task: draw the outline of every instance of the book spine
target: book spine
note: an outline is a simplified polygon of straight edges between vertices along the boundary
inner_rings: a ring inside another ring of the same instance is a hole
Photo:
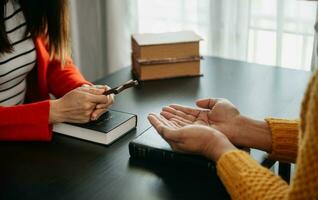
[[[130,142],[129,145],[129,151],[130,155],[132,158],[157,161],[165,163],[173,163],[185,165],[189,166],[194,166],[198,167],[205,168],[208,170],[215,170],[215,163],[199,156],[190,155],[186,155],[179,153],[176,152],[159,149],[158,149],[143,145],[132,142]]]
[[[202,60],[204,58],[201,56],[190,56],[188,57],[177,58],[173,58],[155,59],[137,59],[137,63],[139,64],[146,65],[163,64],[176,63],[189,62],[193,62]]]

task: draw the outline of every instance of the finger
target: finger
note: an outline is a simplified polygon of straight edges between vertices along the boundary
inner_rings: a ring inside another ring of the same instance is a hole
[[[189,107],[176,104],[173,104],[169,106],[175,109],[190,115],[192,115],[196,117],[199,115],[200,111],[197,109]]]
[[[181,121],[182,121],[187,124],[193,124],[193,122],[189,120],[183,118],[179,116],[172,114],[168,112],[162,111],[163,112],[159,113],[167,119],[170,120],[171,118],[175,118],[180,120]]]
[[[176,130],[178,128],[182,128],[182,126],[176,122],[172,120],[168,120],[175,126]]]
[[[175,130],[177,129],[172,129],[164,125],[157,115],[153,114],[150,114],[148,117],[148,119],[153,126],[162,137],[169,142],[179,142],[180,135],[180,131]]]
[[[81,108],[78,109],[79,112],[91,112],[95,109],[96,105],[95,103],[87,102],[86,102],[82,104]]]
[[[217,99],[200,99],[196,101],[196,105],[201,108],[212,109],[217,102]]]
[[[96,120],[103,114],[108,110],[106,109],[98,109],[94,110],[94,111],[91,116],[91,120]]]
[[[158,116],[154,114],[152,114],[148,115],[154,117],[157,122],[162,126],[165,128],[172,129],[174,129],[179,128],[175,125],[176,124],[169,121],[162,116]],[[156,124],[152,125],[157,129],[155,126],[156,126]],[[161,130],[160,127],[159,129]]]
[[[149,114],[148,117],[148,119],[151,124],[157,131],[161,136],[163,128],[164,125],[158,118],[155,114]]]
[[[171,107],[164,107],[162,110],[173,114],[181,117],[185,119],[193,122],[193,120],[194,122],[196,118],[197,117],[189,114],[187,114],[179,110],[177,110]]]
[[[105,89],[103,88],[98,88],[91,86],[89,87],[80,87],[79,89],[82,91],[87,92],[94,95],[102,95],[105,91]]]
[[[90,117],[88,115],[88,117],[85,115],[77,114],[79,115],[75,115],[70,118],[69,118],[64,122],[73,123],[86,123],[90,121]]]
[[[176,118],[172,118],[169,120],[176,123],[180,126],[178,127],[183,127],[190,124],[185,123],[182,121]]]
[[[108,92],[106,91],[111,90],[111,88],[109,86],[105,85],[105,92]],[[113,95],[113,94],[112,93],[112,95]]]
[[[90,87],[92,85],[84,84],[80,87]]]
[[[174,129],[177,129],[182,127],[176,122],[166,118],[167,117],[165,117],[161,115],[161,116],[163,119],[163,120],[167,121],[164,123],[168,124],[168,126]]]
[[[92,87],[96,88],[101,89],[107,90],[108,88],[108,86],[104,85],[93,85]]]
[[[155,116],[159,119],[157,120],[160,120],[163,125],[170,128],[175,128],[175,125],[169,121],[161,115],[159,116]]]
[[[111,89],[108,85],[104,85],[104,86],[106,89],[106,91]]]
[[[112,94],[107,96],[109,100],[110,101],[108,101],[110,106],[114,103],[115,97],[115,96],[116,95]]]
[[[102,104],[107,104],[108,102],[108,97],[104,95],[97,95],[89,93],[90,94],[87,94],[88,101],[93,102],[91,103]]]
[[[96,107],[96,109],[104,109],[108,107],[108,104],[97,104]]]
[[[96,109],[109,109],[112,105],[112,103],[110,102],[106,104],[98,104],[96,107]]]
[[[106,109],[110,108],[114,101],[114,95],[108,95],[107,98],[108,98],[108,102],[104,104],[98,104],[96,107],[96,109]]]

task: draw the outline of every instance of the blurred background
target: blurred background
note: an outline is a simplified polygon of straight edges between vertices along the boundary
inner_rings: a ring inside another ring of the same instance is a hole
[[[317,16],[317,3],[313,1],[288,0],[168,0],[71,0],[71,18],[73,59],[88,80],[94,81],[108,74],[130,65],[131,48],[130,39],[132,33],[177,31],[182,30],[194,30],[205,39],[201,44],[201,54],[205,56],[214,56],[274,66],[291,68],[299,70],[310,70],[318,66],[316,51],[316,35],[314,27]]]

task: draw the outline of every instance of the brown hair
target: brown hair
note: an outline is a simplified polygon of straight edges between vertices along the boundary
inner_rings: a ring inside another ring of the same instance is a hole
[[[70,50],[69,45],[69,31],[68,0],[11,0],[16,1],[20,4],[25,16],[27,25],[26,34],[30,33],[32,38],[42,37],[46,40],[48,47],[49,54],[51,59],[59,59],[63,64],[66,58],[69,54]],[[5,26],[5,5],[8,0],[0,0],[0,54],[4,53],[8,53],[12,52],[13,47],[8,38],[6,33]]]

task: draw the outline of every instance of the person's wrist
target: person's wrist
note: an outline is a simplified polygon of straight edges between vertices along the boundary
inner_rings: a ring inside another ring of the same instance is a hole
[[[238,146],[240,146],[245,142],[246,138],[245,139],[246,131],[247,131],[245,125],[250,122],[248,122],[248,118],[242,115],[237,115],[239,116],[235,117],[232,129],[232,133],[230,138],[229,136],[229,140],[234,144]]]
[[[254,148],[266,151],[268,152],[271,151],[271,134],[270,130],[266,121],[262,120],[257,120],[244,116],[240,116],[238,120],[237,121],[237,131],[238,131],[235,138],[232,142],[236,145],[242,147]]]
[[[229,141],[225,135],[222,137],[221,135],[217,140],[217,142],[210,142],[207,149],[206,150],[205,156],[209,159],[214,161],[217,162],[222,155],[230,151],[236,150],[237,148]]]
[[[63,114],[62,116],[60,112],[59,111],[59,106],[60,100],[56,99],[58,100],[50,100],[50,107],[49,122],[50,124],[59,123],[64,121],[63,118]]]
[[[216,150],[214,161],[217,162],[222,155],[228,152],[235,150],[237,150],[237,148],[231,143],[227,140],[228,141],[225,141],[222,143],[220,145]]]

